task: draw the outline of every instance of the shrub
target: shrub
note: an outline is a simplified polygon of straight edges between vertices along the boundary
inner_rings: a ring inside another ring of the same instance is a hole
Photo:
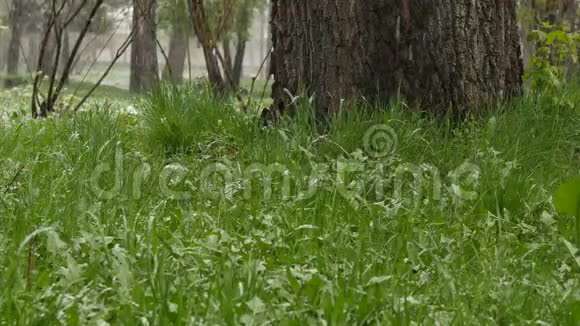
[[[529,35],[529,41],[535,43],[537,47],[536,53],[532,57],[528,69],[524,75],[524,79],[531,82],[531,86],[533,90],[537,90],[557,88],[561,86],[565,80],[566,76],[566,66],[570,64],[576,64],[578,61],[578,54],[577,47],[580,46],[580,34],[571,32],[565,27],[559,28],[548,23],[544,23],[541,29],[535,30]]]

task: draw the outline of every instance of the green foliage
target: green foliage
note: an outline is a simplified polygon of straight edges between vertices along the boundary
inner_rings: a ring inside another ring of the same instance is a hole
[[[192,84],[182,87],[166,84],[158,89],[151,97],[141,100],[138,106],[143,110],[144,137],[149,145],[154,149],[170,153],[189,152],[199,150],[198,146],[213,141],[224,130],[232,130],[232,126],[236,124],[234,112],[230,105],[215,97],[209,89],[199,85]]]
[[[165,86],[151,97],[137,102],[137,116],[116,112],[127,99],[105,99],[116,104],[113,111],[102,109],[104,98],[94,99],[98,105],[60,119],[34,120],[17,117],[0,126],[0,312],[0,324],[142,324],[157,325],[190,324],[375,324],[380,325],[579,324],[580,292],[574,247],[564,239],[574,238],[574,219],[556,212],[550,195],[561,182],[577,177],[580,166],[580,111],[560,103],[579,103],[578,91],[557,93],[562,98],[528,97],[481,121],[473,121],[459,128],[411,112],[401,103],[365,110],[344,110],[325,134],[319,133],[309,104],[301,100],[295,121],[284,121],[271,128],[261,128],[255,120],[231,108],[231,103],[194,86],[181,89]],[[414,185],[405,179],[402,199],[392,195],[397,168],[411,163],[427,181],[437,167],[443,183],[440,201],[432,196],[433,183]],[[271,197],[264,196],[259,178],[246,180],[248,166],[282,164],[286,169],[273,176]],[[383,156],[365,142],[368,132],[381,125],[397,136]],[[472,178],[456,178],[457,168],[466,163],[478,164],[479,173]],[[189,199],[163,193],[160,186],[169,170],[170,190],[191,190]],[[206,179],[203,171],[209,166],[226,168],[232,178]],[[363,167],[345,173],[341,187],[336,182],[341,163]],[[283,175],[292,179],[290,196],[281,196]],[[2,93],[0,110],[19,105],[21,99],[6,99]],[[478,192],[474,199],[456,197],[459,187]],[[224,189],[223,196],[208,195],[204,183]],[[106,190],[118,190],[104,199],[93,188],[95,183]],[[416,206],[405,203],[423,189]],[[375,191],[382,185],[386,195],[379,199]],[[308,195],[309,185],[320,185],[314,194]],[[96,167],[110,168],[95,178]],[[29,256],[36,259],[32,269]]]
[[[524,79],[531,81],[531,86],[533,90],[542,90],[548,88],[557,88],[561,87],[565,79],[566,65],[570,63],[577,64],[578,60],[578,51],[577,49],[580,45],[580,34],[568,32],[566,28],[559,28],[545,22],[541,29],[533,31],[530,35],[528,41],[534,43],[537,47],[535,55],[532,56],[528,69],[524,75]]]
[[[14,119],[21,119],[30,116],[30,101],[32,90],[32,86],[22,86],[9,89],[0,90],[0,115],[8,116]],[[102,104],[106,102],[116,109],[114,110],[121,111],[129,106],[133,101],[132,96],[126,91],[112,87],[101,86],[80,110],[89,109],[96,103]],[[79,94],[84,94],[93,86],[91,85],[71,82],[63,91],[63,96],[57,102],[55,106],[56,111],[55,113],[59,115],[71,113],[69,110],[77,105],[81,99]],[[41,89],[42,96],[46,96],[46,89]],[[113,98],[109,99],[112,94]]]

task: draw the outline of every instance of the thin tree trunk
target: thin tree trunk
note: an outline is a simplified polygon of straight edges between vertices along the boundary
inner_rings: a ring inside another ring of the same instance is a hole
[[[445,0],[424,1],[412,0],[362,0],[354,2],[282,0],[274,0],[272,4],[272,38],[273,42],[272,69],[276,79],[273,88],[273,111],[287,112],[293,99],[301,91],[313,97],[319,116],[327,117],[338,109],[342,100],[360,99],[385,101],[400,95],[412,102],[420,102],[428,109],[441,112],[451,107],[458,114],[472,112],[485,103],[520,94],[523,70],[516,15],[516,0],[497,1]]]
[[[188,42],[188,38],[186,34],[180,31],[176,30],[172,33],[170,40],[170,44],[168,56],[168,62],[165,67],[163,73],[163,79],[170,82],[174,83],[179,84],[183,83],[183,77],[187,52]]]
[[[268,6],[265,11],[263,19],[264,21],[267,26],[266,47],[265,51],[262,53],[267,56],[272,48],[271,28],[271,24],[269,24],[270,15],[271,9],[270,11],[270,6]],[[266,68],[267,69],[263,69],[264,76],[264,79],[268,79],[270,77],[271,73],[271,56],[268,56],[267,61],[265,66]]]
[[[11,35],[7,35],[11,33],[8,33],[4,31],[0,31],[0,49],[4,49],[8,49],[10,41]],[[0,70],[4,70],[5,69],[8,51],[2,51],[0,50]]]
[[[243,70],[243,66],[246,48],[247,41],[243,39],[241,33],[237,33],[236,42],[235,52],[232,56],[231,46],[232,40],[228,37],[224,38],[223,42],[223,52],[225,64],[225,69],[227,70],[234,88],[239,88]]]
[[[138,93],[145,93],[150,91],[158,84],[159,78],[159,73],[157,56],[156,31],[156,9],[157,5],[156,0],[133,0],[133,24],[135,24],[136,32],[134,36],[131,48],[131,62],[130,85],[130,91]]]
[[[225,69],[230,72],[234,71],[233,70],[233,62],[231,48],[231,39],[229,36],[225,36],[222,42],[223,53],[225,64]]]
[[[56,51],[57,45],[57,38],[53,28],[49,33],[49,35],[46,43],[44,52],[41,59],[41,65],[40,65],[42,76],[48,76],[52,75],[52,72],[54,68],[54,56]]]
[[[232,69],[232,81],[236,87],[236,88],[240,86],[241,79],[243,74],[243,66],[246,49],[247,42],[240,33],[238,33],[236,47],[236,51]]]
[[[33,71],[37,68],[35,66],[38,61],[39,51],[39,46],[38,48],[39,40],[38,31],[34,32],[29,34],[27,38],[27,45],[26,50],[29,56],[28,57],[28,61],[26,62],[27,66],[27,71]]]
[[[22,1],[14,1],[10,13],[10,29],[12,32],[7,54],[7,67],[6,72],[7,76],[5,84],[6,88],[14,87],[18,82],[18,70],[20,62],[20,50],[24,29],[24,25],[22,22],[25,6],[25,1],[21,0]]]
[[[202,45],[204,55],[206,64],[206,68],[208,72],[208,79],[210,84],[216,92],[218,94],[225,94],[227,91],[227,86],[222,74],[217,56],[213,53],[212,49],[206,47]]]
[[[215,50],[217,49],[215,42],[219,42],[222,35],[214,35],[209,26],[209,24],[205,15],[205,5],[203,1],[199,0],[190,0],[187,1],[193,29],[203,50],[206,67],[208,74],[208,82],[215,92],[217,94],[221,95],[226,94],[228,88],[220,67],[220,62]],[[222,16],[217,20],[222,20]],[[223,28],[219,31],[223,32]]]
[[[61,60],[60,58],[61,65],[59,67],[60,73],[62,73],[66,67],[65,63],[69,60],[70,54],[70,36],[68,30],[65,30],[63,33]],[[71,68],[71,73],[74,69],[74,66],[72,67]]]

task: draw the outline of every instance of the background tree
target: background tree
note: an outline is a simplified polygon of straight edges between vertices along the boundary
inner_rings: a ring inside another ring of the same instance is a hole
[[[274,112],[286,112],[294,98],[301,90],[313,98],[319,116],[324,117],[337,110],[343,99],[365,98],[369,100],[385,100],[400,95],[412,101],[420,102],[431,110],[450,107],[457,113],[464,113],[486,102],[521,94],[522,70],[515,1],[486,1],[456,0],[424,1],[402,0],[395,1],[379,0],[363,0],[354,2],[274,0],[272,4],[272,19],[271,23],[273,44],[272,67],[275,78],[273,88]]]
[[[167,57],[167,61],[163,70],[162,76],[164,80],[179,84],[183,82],[183,77],[191,32],[192,27],[188,12],[188,8],[186,0],[165,0],[160,2],[159,8],[160,22],[161,27],[167,29],[170,35],[169,48]]]
[[[214,0],[188,0],[195,33],[203,49],[209,82],[218,93],[224,93],[229,90],[237,90],[242,74],[242,70],[247,41],[249,36],[249,32],[256,9],[265,3],[265,0],[224,0],[220,1]],[[234,39],[236,40],[236,52],[232,55],[231,44]],[[221,42],[223,53],[219,48]]]
[[[9,42],[6,58],[6,71],[7,77],[5,83],[5,87],[9,88],[14,86],[17,82],[18,69],[20,62],[20,52],[22,39],[25,28],[25,20],[27,16],[26,14],[28,10],[30,10],[31,1],[27,0],[15,0],[10,3],[9,12],[9,17],[8,21],[11,34],[10,43]]]
[[[243,74],[243,66],[247,43],[250,37],[250,30],[256,14],[258,11],[262,10],[265,5],[265,0],[238,0],[235,5],[223,39],[222,45],[224,56],[226,69],[228,69],[232,84],[235,88],[239,88],[241,79]],[[232,46],[234,50],[232,53]]]
[[[8,41],[7,40],[7,36],[9,33],[9,29],[7,21],[9,16],[8,9],[5,5],[9,2],[0,3],[0,49],[4,49],[7,45]],[[0,70],[4,69],[6,62],[6,51],[0,51]]]
[[[133,27],[135,31],[131,48],[131,58],[130,89],[132,92],[143,93],[150,91],[159,81],[159,73],[157,53],[157,36],[156,32],[157,26],[156,18],[157,4],[157,0],[133,0]]]
[[[71,73],[74,63],[82,53],[81,47],[90,29],[96,25],[96,20],[105,0],[64,1],[52,0],[46,5],[45,14],[47,19],[40,45],[40,52],[32,86],[32,96],[31,111],[33,117],[46,117],[49,112],[54,111],[55,106]],[[116,62],[128,48],[132,40],[135,29],[133,29],[126,40],[118,49],[114,58],[100,78],[73,109],[76,110],[82,105],[101,83]],[[64,41],[64,33],[73,23],[83,17],[78,35],[65,62],[61,58]],[[47,82],[45,95],[41,87],[43,76],[47,76]],[[43,66],[49,64],[50,72],[43,71]],[[80,14],[86,10],[88,14],[84,17]]]
[[[6,61],[6,73],[7,77],[5,83],[6,88],[15,86],[22,81],[20,75],[19,69],[23,60],[30,74],[33,70],[33,63],[38,59],[38,43],[34,42],[35,34],[39,34],[44,26],[44,19],[43,10],[47,10],[46,2],[38,0],[15,0],[4,2],[8,14],[6,18],[7,28],[10,34],[10,40],[5,52]],[[29,52],[24,53],[24,47],[22,43],[26,34],[29,34]]]
[[[61,0],[56,3],[62,5],[63,10],[62,14],[74,14],[69,23],[62,31],[62,35],[57,35],[54,26],[50,29],[46,45],[44,48],[41,66],[41,72],[45,75],[50,75],[55,67],[55,57],[57,51],[59,56],[58,60],[60,69],[66,67],[66,63],[70,55],[70,33],[81,34],[86,26],[86,20],[90,18],[93,13],[92,21],[86,32],[95,35],[102,35],[108,32],[112,29],[112,23],[108,17],[109,10],[121,4],[121,0],[111,0],[103,1],[95,13],[91,12],[93,5],[99,0]],[[38,29],[44,33],[49,26],[48,22],[53,18],[54,14],[51,8],[51,1],[23,0],[32,3],[37,3],[38,8],[32,11],[32,17],[27,17],[28,20],[37,16],[46,23]],[[83,47],[83,57],[90,57],[90,53],[86,53],[88,49],[94,47]],[[71,70],[77,65],[76,60],[72,65]],[[57,44],[61,41],[58,39],[62,39],[62,44]]]
[[[72,70],[82,71],[85,67],[81,63],[87,64],[88,63],[92,64],[97,58],[98,53],[102,48],[98,41],[98,36],[102,36],[116,32],[120,17],[111,17],[111,13],[116,13],[119,8],[128,7],[129,3],[128,0],[105,0],[93,19],[88,31],[93,37],[83,49],[83,56],[79,56],[73,64]],[[61,55],[61,61],[66,62],[70,55],[70,44],[71,34],[77,34],[83,30],[84,23],[90,14],[88,5],[78,13],[78,17],[63,33],[63,47]],[[69,6],[77,6],[81,5],[83,0],[70,0]]]
[[[225,0],[221,1],[209,0],[188,0],[189,10],[194,31],[197,37],[199,43],[202,48],[208,76],[208,80],[213,89],[220,94],[226,94],[228,87],[227,82],[231,82],[231,78],[227,75],[229,71],[220,69],[220,65],[226,70],[225,60],[219,49],[218,45],[222,40],[232,13],[236,0]]]

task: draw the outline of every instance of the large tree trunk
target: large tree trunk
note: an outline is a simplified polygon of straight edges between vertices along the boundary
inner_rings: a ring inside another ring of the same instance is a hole
[[[132,92],[143,93],[151,91],[158,83],[159,79],[159,72],[157,56],[156,17],[156,11],[157,5],[156,0],[133,0],[133,23],[136,30],[131,47],[131,60],[130,89]]]
[[[342,99],[365,98],[369,100],[385,100],[401,95],[411,101],[421,102],[427,108],[441,111],[451,107],[457,112],[465,112],[488,102],[520,94],[523,70],[516,17],[516,2],[512,0],[499,1],[445,0],[424,1],[420,0],[388,0],[330,1],[273,0],[271,25],[274,50],[272,57],[274,112],[288,111],[292,94],[314,96],[314,103],[320,115],[325,117],[338,109]]]
[[[6,63],[7,67],[6,71],[7,77],[5,86],[8,88],[15,86],[18,82],[18,69],[20,62],[20,51],[22,38],[24,30],[24,25],[22,21],[25,13],[25,0],[14,1],[10,12],[10,24],[11,36],[8,48]]]
[[[454,0],[439,0],[429,4],[419,1],[413,1],[422,4],[410,8],[409,13],[411,25],[409,35],[409,49],[405,58],[406,68],[404,79],[407,98],[422,94],[421,99],[428,105],[437,105],[441,103],[451,106],[455,112],[465,112],[496,100],[518,96],[522,93],[522,82],[523,68],[517,18],[517,4],[515,0],[487,1]]]
[[[170,43],[168,57],[168,62],[165,67],[163,73],[163,80],[169,81],[173,83],[180,84],[183,82],[183,75],[185,67],[185,63],[187,52],[188,42],[188,38],[186,34],[176,29],[172,34],[170,39]]]

